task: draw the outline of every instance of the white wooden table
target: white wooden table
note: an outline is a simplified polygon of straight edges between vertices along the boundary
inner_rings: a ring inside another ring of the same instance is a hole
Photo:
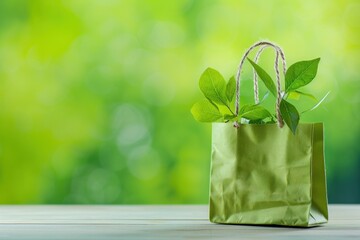
[[[318,227],[308,229],[304,228],[269,227],[234,225],[224,225],[209,223],[208,218],[208,207],[204,205],[135,205],[129,206],[107,205],[94,205],[90,206],[78,205],[22,205],[12,206],[2,205],[0,209],[0,239],[34,239],[39,240],[44,239],[48,240],[55,239],[162,239],[317,239],[337,240],[342,239],[360,239],[360,205],[329,205],[330,219],[328,224]]]

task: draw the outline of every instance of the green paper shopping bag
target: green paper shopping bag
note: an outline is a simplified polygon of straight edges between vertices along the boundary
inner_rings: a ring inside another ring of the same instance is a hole
[[[281,109],[283,100],[281,90],[279,73],[277,70],[276,115],[278,123],[256,124],[242,124],[229,122],[225,123],[212,123],[212,152],[210,180],[210,221],[215,223],[273,225],[308,227],[326,223],[328,218],[324,157],[324,132],[322,123],[301,123],[297,125],[295,131],[291,126],[284,127],[283,115],[287,115]],[[281,48],[271,43],[261,42],[252,46],[245,54],[241,61],[236,80],[236,115],[239,116],[240,96],[240,75],[242,66],[246,57],[253,48],[262,45],[274,47],[276,54],[275,67],[276,71],[278,67],[278,57],[282,56],[285,73],[285,59]],[[258,101],[257,84],[255,82],[255,101]]]
[[[322,123],[300,124],[294,136],[289,128],[280,128],[275,124],[258,125],[254,124],[242,124],[236,129],[229,123],[214,123],[212,129],[212,153],[210,199],[210,221],[218,223],[245,224],[270,224],[292,226],[312,226],[327,222],[328,217],[325,179],[323,145],[323,127]]]

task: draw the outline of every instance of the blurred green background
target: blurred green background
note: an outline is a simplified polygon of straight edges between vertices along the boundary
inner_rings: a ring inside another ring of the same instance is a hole
[[[287,56],[288,65],[300,60],[322,57],[317,77],[304,91],[312,92],[318,98],[331,91],[326,101],[315,111],[303,116],[303,121],[324,121],[326,130],[326,157],[329,198],[330,203],[360,203],[360,93],[360,4],[359,0],[297,1],[181,0],[174,1],[156,0],[152,1],[82,0],[43,1],[0,0],[0,203],[159,203],[208,203],[211,125],[198,123],[192,117],[189,110],[194,102],[202,98],[198,85],[199,75],[209,66],[216,68],[227,78],[235,74],[241,55],[253,42],[267,38],[282,46]],[[252,98],[251,66],[245,64],[241,101],[251,103]],[[272,72],[273,51],[267,49],[260,64]],[[308,99],[299,104],[306,108]]]

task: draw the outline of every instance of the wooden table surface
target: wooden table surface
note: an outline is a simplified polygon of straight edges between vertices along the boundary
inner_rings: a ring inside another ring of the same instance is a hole
[[[330,219],[329,223],[322,226],[308,229],[301,228],[274,227],[212,224],[208,220],[208,207],[204,205],[119,205],[42,205],[20,205],[14,206],[2,205],[0,209],[0,239],[34,239],[39,240],[44,239],[48,240],[55,239],[183,239],[313,239],[337,239],[360,239],[360,205],[329,205],[329,211]]]

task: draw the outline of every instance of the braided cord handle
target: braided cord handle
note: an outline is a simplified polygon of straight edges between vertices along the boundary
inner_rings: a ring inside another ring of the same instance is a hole
[[[276,74],[277,91],[276,104],[276,114],[278,121],[278,125],[281,129],[284,124],[280,111],[280,104],[282,99],[281,92],[281,87],[280,74],[278,64],[279,60],[279,56],[281,57],[282,61],[284,76],[286,72],[286,63],[285,56],[283,50],[279,46],[267,41],[261,41],[254,44],[246,51],[241,60],[238,69],[236,79],[236,93],[235,110],[235,114],[238,116],[240,105],[240,81],[241,71],[246,58],[253,49],[259,46],[262,46],[257,53],[255,57],[255,62],[257,62],[261,54],[265,48],[270,47],[274,48],[275,52],[275,61],[274,66]],[[254,69],[254,93],[255,103],[257,104],[259,103],[258,84],[258,79],[256,73]],[[237,122],[233,125],[236,127],[239,127]]]

